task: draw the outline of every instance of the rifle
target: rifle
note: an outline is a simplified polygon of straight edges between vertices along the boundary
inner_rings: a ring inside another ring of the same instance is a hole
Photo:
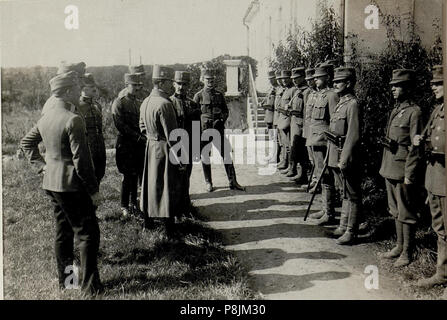
[[[315,167],[315,163],[313,161],[312,166],[311,172],[310,176],[306,191],[307,192],[309,192],[311,183],[312,183],[312,180]]]
[[[327,151],[325,156],[323,169],[318,179],[316,184],[315,189],[317,189],[322,180],[324,174],[328,166],[328,164],[329,152]],[[304,221],[306,221],[308,216],[313,202],[316,195],[316,193],[315,191],[312,195],[311,199],[308,206],[304,219]]]
[[[323,132],[327,139],[329,141],[334,144],[340,149],[342,149],[344,144],[345,138],[345,136],[341,136],[336,134],[329,131],[325,131]]]

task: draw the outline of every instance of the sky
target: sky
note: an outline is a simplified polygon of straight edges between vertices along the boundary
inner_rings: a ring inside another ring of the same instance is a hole
[[[132,64],[138,64],[141,56],[143,64],[161,64],[188,63],[204,61],[223,54],[238,55],[246,55],[246,29],[241,21],[251,0],[14,0],[0,2],[0,23],[1,63],[2,67],[57,66],[60,61],[76,62],[83,61],[89,66],[126,65],[129,63],[129,49],[131,49]],[[66,30],[65,20],[68,15],[64,11],[69,4],[78,7],[79,30]]]

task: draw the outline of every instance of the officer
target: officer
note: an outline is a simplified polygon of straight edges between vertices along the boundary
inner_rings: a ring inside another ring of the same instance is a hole
[[[223,158],[226,172],[229,182],[230,189],[245,191],[245,188],[239,185],[236,178],[236,174],[231,157],[231,147],[229,142],[225,135],[225,123],[229,114],[228,108],[223,94],[215,89],[215,76],[212,70],[206,69],[203,73],[204,88],[196,93],[193,100],[197,104],[201,106],[201,127],[202,131],[209,129],[213,129],[217,130],[220,136],[220,147],[213,138],[212,143],[218,150]],[[211,171],[211,165],[209,161],[209,152],[204,152],[203,148],[210,143],[203,141],[201,149],[202,151],[202,166],[205,178],[207,191],[212,193],[213,189]]]
[[[294,181],[298,184],[307,184],[308,157],[303,134],[305,103],[308,98],[309,90],[305,78],[305,68],[302,67],[292,69],[291,78],[295,87],[297,89],[294,94],[290,103],[291,107],[290,114],[290,136],[291,152],[289,170],[286,176],[289,177],[293,177],[297,175],[297,165],[299,162],[301,169],[299,174]]]
[[[276,131],[277,141],[277,167],[279,166],[283,167],[287,157],[284,157],[284,150],[285,150],[282,146],[281,137],[279,133],[278,125],[279,111],[278,111],[280,107],[282,95],[284,92],[284,87],[281,78],[281,71],[277,71],[275,74],[275,78],[277,82],[278,86],[276,87],[275,94],[274,110],[273,126]]]
[[[331,70],[334,66],[323,64],[316,68],[314,76],[316,85],[318,89],[315,99],[309,129],[309,144],[312,148],[313,152],[315,169],[314,170],[316,176],[320,177],[323,171],[324,161],[327,154],[327,139],[323,131],[329,130],[330,117],[338,103],[339,99],[338,95],[329,87]],[[334,180],[332,174],[327,170],[323,173],[322,184],[322,211],[312,214],[311,218],[319,219],[316,223],[320,225],[329,224],[335,223],[334,196]],[[316,186],[311,192],[316,192]]]
[[[389,211],[395,220],[397,240],[396,246],[390,251],[382,255],[386,259],[398,258],[394,264],[397,268],[411,264],[415,226],[417,219],[415,208],[411,201],[412,193],[416,175],[416,169],[419,158],[419,148],[411,148],[413,138],[421,132],[421,110],[410,98],[414,83],[415,71],[410,69],[395,69],[392,74],[391,89],[393,96],[396,101],[394,108],[391,112],[386,129],[386,136],[382,142],[384,146],[383,156],[380,171],[381,176],[385,178]]]
[[[136,74],[124,74],[124,80],[128,90],[125,95],[121,97],[117,97],[112,104],[112,114],[114,123],[118,131],[116,143],[116,162],[119,172],[123,174],[121,190],[121,210],[124,217],[127,217],[129,213],[138,214],[138,203],[137,198],[138,180],[141,176],[143,171],[145,146],[146,146],[146,137],[140,132],[139,121],[140,104],[137,98],[140,94],[143,84],[140,77]],[[129,203],[129,196],[130,198],[130,206]]]
[[[361,200],[360,190],[361,186],[361,178],[359,162],[360,126],[359,108],[354,92],[354,88],[356,80],[355,68],[340,67],[335,70],[334,83],[334,91],[339,95],[340,99],[331,117],[329,129],[330,134],[328,137],[328,165],[334,177],[337,189],[340,190],[343,197],[341,214],[339,227],[334,231],[334,235],[339,237],[336,244],[345,245],[352,244],[355,240],[358,230],[358,217]]]
[[[146,75],[143,64],[139,64],[141,65],[129,66],[129,72],[130,74],[134,74],[140,77],[140,81],[144,84],[142,88],[138,93],[137,99],[140,103],[148,96],[150,92],[145,88],[146,86]],[[118,97],[121,97],[127,94],[127,87],[125,87],[119,92]]]
[[[178,162],[178,158],[173,161],[170,160],[170,151],[172,144],[169,138],[170,133],[178,127],[175,108],[169,98],[173,93],[173,88],[174,70],[164,66],[154,65],[152,79],[154,87],[150,95],[142,102],[140,110],[140,127],[142,134],[146,135],[148,140],[145,153],[144,171],[140,199],[140,208],[143,212],[145,216],[145,227],[151,227],[153,218],[161,218],[166,224],[168,235],[171,230],[174,218],[177,214],[179,203],[184,200],[183,197],[179,197],[179,191],[182,186],[178,182],[179,170],[184,170],[182,164]]]
[[[102,289],[97,264],[97,257],[100,240],[100,232],[96,218],[95,211],[100,202],[99,190],[85,133],[86,129],[82,118],[69,110],[79,102],[80,90],[76,72],[72,71],[55,76],[49,81],[53,97],[47,111],[21,141],[21,146],[30,162],[38,167],[38,172],[44,173],[42,186],[53,203],[56,222],[55,252],[59,279],[59,285],[61,289],[66,287],[67,270],[73,270],[74,250],[74,236],[79,244],[82,280],[80,285],[82,290],[87,293],[94,294]],[[38,145],[43,142],[46,150],[45,161],[40,155]]]
[[[86,73],[83,79],[83,85],[81,91],[81,97],[79,103],[78,111],[83,118],[84,119],[87,132],[87,138],[93,162],[98,183],[98,185],[104,176],[106,164],[106,153],[104,139],[102,129],[102,115],[101,106],[95,102],[96,90],[96,84],[92,74]]]
[[[271,85],[269,90],[268,91],[266,99],[263,105],[261,106],[264,108],[265,112],[265,116],[264,120],[267,125],[267,127],[269,130],[273,129],[274,108],[276,89],[277,83],[274,71],[269,71],[268,73],[268,77],[270,84]]]
[[[86,65],[84,62],[74,63],[67,63],[63,61],[59,66],[57,71],[57,75],[63,74],[72,71],[76,72],[77,81],[82,84],[82,79],[85,73],[85,69]],[[50,96],[50,99],[47,100],[44,105],[41,112],[42,116],[48,110],[49,106],[50,105],[54,105],[53,102],[53,98],[54,97]],[[66,105],[71,107],[72,108],[74,109],[70,111],[76,111],[77,106],[76,106],[72,104],[70,105]]]
[[[182,191],[185,203],[180,206],[185,212],[184,213],[189,215],[195,211],[194,207],[192,206],[189,194],[190,180],[193,164],[193,156],[192,152],[193,126],[193,121],[200,126],[200,113],[201,115],[200,107],[191,99],[187,97],[187,92],[191,79],[191,73],[184,71],[175,71],[174,84],[175,93],[170,98],[173,104],[176,114],[178,127],[185,130],[188,135],[188,140],[189,144],[184,146],[188,154],[188,162],[186,165],[186,174],[182,176],[183,180],[183,186]]]
[[[437,103],[432,113],[428,123],[423,132],[423,136],[417,134],[414,139],[414,146],[420,146],[422,138],[425,148],[425,153],[427,160],[427,165],[425,177],[425,188],[427,189],[430,208],[432,216],[432,227],[438,235],[437,248],[437,267],[435,275],[429,278],[418,281],[417,285],[421,287],[432,287],[436,285],[443,285],[447,284],[447,214],[445,204],[446,189],[445,178],[445,115],[444,106],[443,67],[439,65],[433,67],[433,78],[431,81],[432,87]]]
[[[283,174],[287,174],[289,170],[292,170],[291,166],[290,151],[290,121],[289,112],[291,109],[290,105],[292,98],[297,90],[293,85],[291,78],[291,71],[287,70],[282,70],[280,79],[284,88],[284,91],[281,97],[280,104],[278,110],[278,128],[280,137],[280,141],[282,145],[284,161],[282,165],[280,163],[277,168]]]
[[[304,101],[305,106],[304,111],[304,115],[303,136],[306,142],[307,155],[308,153],[310,163],[314,166],[314,159],[312,149],[310,145],[310,140],[309,136],[310,134],[309,130],[312,115],[313,107],[315,102],[316,92],[316,87],[314,79],[315,68],[309,68],[304,71],[306,75],[305,79],[308,85],[307,92],[307,100]],[[315,186],[317,178],[314,172],[313,171],[309,188],[313,188]]]

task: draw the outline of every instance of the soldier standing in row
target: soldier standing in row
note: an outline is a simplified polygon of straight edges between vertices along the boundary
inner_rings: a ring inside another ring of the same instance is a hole
[[[184,202],[178,207],[184,210],[184,214],[191,214],[195,211],[191,203],[189,192],[191,175],[193,166],[193,161],[198,160],[193,158],[192,146],[193,144],[192,137],[193,139],[193,122],[199,125],[198,129],[200,130],[200,116],[201,112],[199,106],[191,99],[187,97],[187,92],[191,79],[191,73],[184,71],[175,71],[174,85],[175,93],[170,98],[176,112],[178,127],[185,130],[188,135],[187,139],[189,143],[183,147],[185,149],[188,155],[188,162],[186,165],[186,173],[181,177],[183,182],[182,185],[182,191]]]
[[[443,285],[447,284],[447,213],[445,205],[446,188],[445,179],[445,123],[443,73],[443,67],[439,65],[433,67],[433,78],[431,82],[433,91],[436,99],[436,105],[432,113],[428,123],[423,132],[423,136],[417,134],[414,139],[414,145],[418,147],[421,143],[424,143],[427,165],[425,177],[425,187],[428,193],[429,204],[432,217],[432,228],[436,233],[438,238],[437,245],[437,265],[436,272],[432,277],[418,281],[417,286],[429,288],[438,285]]]
[[[229,111],[223,94],[215,89],[215,76],[212,70],[207,69],[203,74],[204,88],[196,93],[193,100],[197,104],[201,106],[201,127],[202,131],[209,129],[214,129],[218,132],[220,141],[214,141],[215,137],[211,142],[218,150],[224,161],[224,166],[229,182],[230,189],[245,191],[245,188],[239,185],[236,178],[236,172],[231,157],[231,146],[225,135],[225,123],[229,115]],[[202,166],[206,183],[206,189],[209,193],[213,191],[210,158],[211,147],[209,151],[204,151],[204,147],[210,145],[206,141],[202,141],[201,153],[202,159]]]
[[[282,145],[282,151],[284,162],[279,164],[277,168],[279,170],[285,170],[280,173],[286,174],[288,171],[291,163],[290,154],[290,116],[289,118],[290,103],[293,96],[297,90],[293,85],[291,78],[291,71],[287,70],[282,70],[280,79],[283,85],[284,91],[281,96],[280,105],[278,109],[278,128],[280,136],[280,141]]]
[[[284,149],[282,144],[281,137],[278,127],[279,111],[282,95],[285,92],[283,84],[281,80],[281,71],[277,71],[275,74],[275,78],[278,85],[276,88],[275,92],[274,111],[273,126],[276,131],[277,141],[276,140],[277,146],[277,159],[278,167],[283,166],[286,160],[284,156]]]
[[[310,163],[311,163],[313,167],[315,166],[312,148],[310,145],[310,124],[313,110],[313,106],[315,102],[316,94],[317,93],[314,78],[315,69],[309,68],[304,71],[306,75],[305,79],[308,85],[307,101],[304,101],[305,105],[304,112],[303,138],[305,138],[305,142]],[[312,174],[310,183],[309,187],[312,188],[316,185],[316,176],[313,169],[311,174]]]
[[[397,268],[411,264],[415,227],[417,218],[414,206],[411,201],[413,186],[415,182],[417,164],[419,160],[419,148],[411,148],[414,137],[421,133],[421,110],[410,98],[414,82],[415,70],[407,69],[398,69],[393,71],[391,84],[393,97],[397,101],[390,115],[386,129],[386,136],[383,142],[384,148],[380,174],[385,180],[386,185],[389,211],[395,220],[397,240],[396,246],[390,251],[382,255],[386,259],[398,258],[394,264]]]
[[[274,111],[276,89],[277,83],[274,71],[269,71],[268,74],[268,78],[271,86],[270,87],[264,102],[262,106],[265,111],[264,118],[264,120],[266,124],[270,134],[273,129]],[[274,156],[276,157],[276,153]],[[273,138],[272,136],[269,137]]]
[[[106,165],[106,153],[102,127],[103,129],[102,120],[102,115],[101,106],[95,102],[96,90],[96,84],[92,74],[86,73],[83,79],[83,85],[81,91],[81,97],[79,103],[78,111],[83,118],[84,119],[87,132],[87,139],[93,162],[98,183],[98,185],[104,176]]]
[[[68,283],[66,277],[74,272],[73,266],[74,258],[74,236],[79,242],[82,281],[81,288],[85,293],[94,294],[102,289],[97,264],[97,257],[100,240],[100,232],[95,213],[100,201],[99,188],[95,174],[88,144],[85,134],[86,129],[82,117],[71,111],[73,105],[79,104],[80,90],[77,73],[73,71],[53,77],[50,81],[52,97],[47,109],[37,123],[21,141],[21,147],[30,162],[38,166],[40,172],[44,173],[42,186],[53,203],[56,222],[55,250],[60,289],[64,289]],[[40,154],[38,146],[40,142],[44,144],[46,151],[44,160]]]
[[[148,142],[145,149],[145,156],[144,169],[140,200],[140,208],[143,212],[145,217],[145,228],[151,227],[153,218],[160,218],[165,220],[168,234],[170,232],[174,218],[177,214],[179,203],[184,200],[180,195],[179,190],[182,186],[178,182],[179,170],[186,169],[179,163],[173,163],[170,159],[170,150],[172,146],[169,136],[172,131],[178,128],[175,108],[169,98],[173,93],[173,86],[174,70],[164,66],[154,65],[152,79],[154,87],[150,95],[142,102],[140,110],[140,128],[143,135],[147,136]]]
[[[322,173],[327,155],[327,139],[323,131],[329,130],[330,116],[334,111],[339,99],[338,95],[329,87],[331,70],[332,65],[320,65],[315,71],[314,77],[316,85],[318,89],[313,107],[310,125],[309,140],[309,145],[312,147],[314,160],[314,171],[317,178],[323,173],[322,184],[322,203],[323,207],[321,211],[313,214],[310,217],[318,220],[319,225],[335,223],[334,196],[334,179],[328,170]],[[316,192],[316,185],[311,192]]]
[[[342,205],[342,209],[339,227],[334,231],[334,235],[339,237],[336,244],[345,245],[352,244],[355,240],[358,230],[358,220],[359,210],[361,203],[361,173],[359,152],[360,140],[360,120],[358,103],[354,93],[354,88],[356,80],[355,70],[352,68],[344,68],[342,67],[335,70],[334,83],[334,91],[339,95],[340,99],[331,117],[329,129],[330,133],[328,140],[328,165],[334,177],[337,189],[340,190],[343,198]]]
[[[305,107],[309,92],[305,78],[305,67],[293,68],[291,78],[294,84],[297,89],[290,103],[291,107],[290,113],[291,117],[290,124],[290,135],[291,151],[289,171],[286,176],[289,177],[293,177],[297,175],[297,164],[299,163],[301,168],[300,173],[294,181],[298,184],[306,184],[307,182],[308,159],[307,150],[305,144],[305,140],[303,137],[304,115]]]
[[[126,94],[115,99],[112,106],[112,113],[114,122],[118,132],[116,144],[116,164],[119,171],[123,176],[121,190],[121,210],[124,217],[127,217],[129,213],[138,213],[138,203],[137,198],[138,180],[141,176],[143,171],[145,146],[146,146],[146,136],[140,132],[139,121],[140,104],[137,97],[141,94],[142,84],[139,74],[125,74],[124,79],[126,86]]]

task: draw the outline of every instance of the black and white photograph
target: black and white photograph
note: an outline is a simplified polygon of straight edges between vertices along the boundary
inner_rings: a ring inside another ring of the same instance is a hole
[[[447,2],[442,0],[0,0],[1,148],[0,300],[126,300],[177,301],[169,312],[176,318],[275,317],[267,301],[352,300],[447,300],[447,213],[446,208],[444,79]]]

